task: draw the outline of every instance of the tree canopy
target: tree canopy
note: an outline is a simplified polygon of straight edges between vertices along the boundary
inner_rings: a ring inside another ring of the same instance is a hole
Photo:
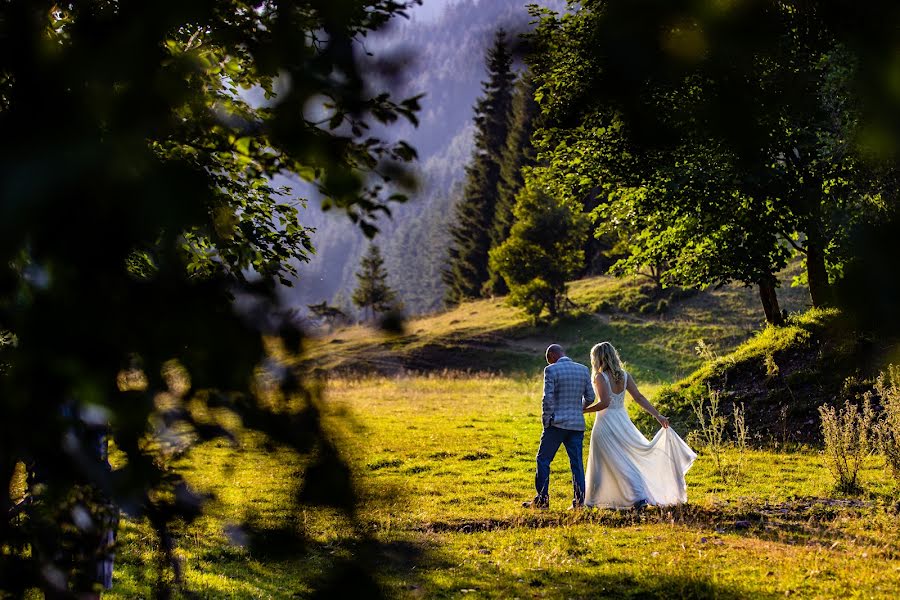
[[[271,439],[314,454],[308,480],[325,471],[330,476],[296,492],[297,501],[333,505],[353,515],[352,485],[330,441],[320,435],[314,397],[289,370],[260,369],[267,357],[261,333],[267,333],[289,350],[297,349],[301,332],[276,305],[273,286],[312,251],[308,230],[298,221],[300,200],[271,185],[275,175],[298,174],[317,188],[325,207],[339,208],[372,235],[376,217],[414,183],[403,165],[416,155],[406,143],[382,141],[370,131],[403,119],[416,122],[417,97],[398,101],[371,85],[367,74],[395,67],[363,55],[359,41],[415,2],[388,0],[353,2],[203,0],[184,2],[129,3],[88,0],[65,3],[16,0],[0,6],[0,181],[0,328],[7,341],[0,349],[0,473],[10,483],[16,461],[25,461],[41,478],[28,520],[0,520],[0,591],[16,595],[37,586],[52,594],[82,591],[60,557],[58,508],[77,497],[83,485],[100,491],[131,514],[149,518],[158,532],[161,551],[171,558],[173,549],[167,526],[176,517],[192,519],[203,505],[168,464],[173,451],[153,441],[179,430],[186,440],[229,434],[221,425],[198,416],[197,406],[221,406],[239,414],[246,426],[264,431]],[[123,459],[119,469],[108,473],[81,436],[68,405],[98,424],[108,424]]]
[[[600,235],[615,229],[627,236],[630,253],[614,267],[621,273],[660,268],[662,282],[704,287],[734,281],[758,285],[768,321],[779,322],[776,274],[795,251],[803,256],[814,306],[831,302],[831,285],[840,272],[852,223],[883,214],[883,198],[894,190],[890,166],[866,156],[862,122],[867,106],[852,83],[858,79],[859,54],[840,38],[843,32],[828,9],[816,3],[769,2],[726,5],[705,12],[693,3],[584,2],[581,10],[562,16],[536,10],[542,21],[534,37],[538,49],[532,64],[545,127],[538,132],[539,158],[548,176],[566,196],[593,211]]]

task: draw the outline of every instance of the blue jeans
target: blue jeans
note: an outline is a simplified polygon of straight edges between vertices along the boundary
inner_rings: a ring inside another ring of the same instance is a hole
[[[535,501],[540,504],[549,504],[549,489],[550,465],[558,450],[560,445],[564,445],[569,459],[572,474],[573,490],[573,505],[577,506],[582,505],[584,501],[585,479],[583,463],[583,443],[584,431],[567,430],[551,426],[543,430],[537,455],[537,467],[535,481],[537,494]]]

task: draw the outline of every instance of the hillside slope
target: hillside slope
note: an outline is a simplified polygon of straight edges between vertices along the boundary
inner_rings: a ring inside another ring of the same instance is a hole
[[[848,328],[837,309],[812,309],[804,313],[793,315],[784,327],[764,329],[729,353],[711,357],[689,376],[656,392],[655,402],[660,411],[669,416],[677,430],[688,431],[696,427],[697,421],[692,406],[708,399],[712,391],[719,392],[720,413],[726,417],[729,431],[735,405],[743,406],[752,441],[777,444],[800,443],[818,443],[820,436],[819,405],[841,405],[846,400],[857,402],[871,389],[878,373],[892,360],[896,361],[896,343],[885,339],[878,340]],[[646,415],[640,415],[639,422],[648,428],[652,425]]]
[[[500,373],[534,373],[544,366],[543,351],[550,342],[563,343],[571,357],[586,362],[591,345],[607,339],[615,344],[635,376],[648,383],[669,383],[687,375],[702,363],[694,349],[700,339],[720,353],[728,353],[761,327],[761,310],[754,290],[734,285],[663,300],[651,296],[642,281],[599,276],[570,283],[569,296],[577,308],[569,316],[549,325],[532,325],[520,311],[507,305],[504,298],[467,302],[452,310],[410,320],[403,336],[388,337],[361,325],[339,330],[314,341],[308,354],[316,357],[315,363],[330,372],[358,373],[363,372],[394,373],[405,370],[422,371],[463,370]],[[805,310],[808,292],[802,288],[784,288],[780,293],[783,305],[789,311]]]

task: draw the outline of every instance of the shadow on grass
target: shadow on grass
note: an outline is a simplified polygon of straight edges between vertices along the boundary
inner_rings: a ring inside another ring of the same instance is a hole
[[[471,594],[471,598],[544,597],[630,599],[678,598],[688,600],[734,600],[748,597],[748,590],[718,584],[695,574],[677,576],[641,573],[631,575],[628,561],[609,558],[580,557],[579,561],[585,569],[581,571],[552,567],[530,569],[526,576],[488,561],[459,563],[459,558],[446,553],[438,543],[403,540],[381,541],[370,539],[308,547],[306,558],[295,565],[308,572],[296,574],[309,585],[295,591],[283,588],[278,591],[288,597],[302,599],[335,598],[384,598],[403,597],[458,598],[462,594]],[[597,574],[600,563],[615,564],[624,572]],[[776,598],[754,591],[753,596],[759,598]]]
[[[689,572],[676,576],[634,568],[630,561],[611,557],[574,556],[577,564],[533,566],[523,574],[521,569],[510,569],[508,564],[485,561],[460,563],[444,556],[443,551],[436,547],[424,557],[424,568],[416,575],[407,570],[409,578],[398,594],[431,598],[458,598],[469,594],[473,598],[522,598],[531,597],[633,600],[668,599],[697,600],[734,600],[746,598],[775,598],[780,596],[717,583],[706,577]],[[449,571],[441,568],[439,562],[454,565]],[[585,550],[579,547],[577,554]]]
[[[826,546],[843,535],[837,527],[844,516],[863,517],[879,509],[864,501],[805,498],[774,505],[750,502],[726,504],[711,507],[687,505],[665,509],[650,508],[642,512],[604,510],[528,512],[505,519],[482,519],[430,522],[411,528],[374,534],[360,522],[338,534],[319,537],[299,522],[282,522],[276,526],[257,525],[246,530],[245,550],[223,551],[221,544],[209,539],[196,558],[207,564],[203,570],[246,582],[262,594],[298,598],[357,597],[361,598],[400,597],[457,598],[464,593],[470,597],[663,598],[704,599],[769,598],[761,591],[725,586],[694,573],[679,575],[649,573],[626,558],[594,557],[579,547],[569,553],[573,564],[534,566],[485,560],[463,561],[443,546],[446,541],[440,534],[471,534],[515,529],[564,528],[589,524],[621,529],[656,524],[674,524],[708,534],[727,533],[790,544]],[[853,532],[854,543],[866,543],[865,533]],[[272,579],[272,570],[291,576]]]
[[[684,505],[664,508],[651,507],[642,511],[601,509],[587,509],[574,513],[566,511],[527,512],[510,518],[451,521],[436,521],[423,524],[417,530],[424,533],[476,533],[521,528],[557,528],[591,524],[614,528],[622,528],[651,524],[677,525],[704,532],[729,533],[764,540],[797,545],[825,545],[848,538],[838,527],[845,518],[863,519],[881,514],[889,519],[900,517],[900,505],[876,506],[867,501],[808,497],[775,504],[755,502],[728,503],[711,506]],[[876,546],[885,546],[876,533],[855,531],[852,535],[854,542]],[[900,548],[883,548],[886,557],[891,558],[900,553]]]

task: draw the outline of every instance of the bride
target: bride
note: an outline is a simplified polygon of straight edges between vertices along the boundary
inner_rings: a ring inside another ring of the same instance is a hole
[[[697,456],[669,426],[668,419],[660,414],[640,392],[633,378],[624,371],[617,350],[608,342],[601,342],[591,349],[592,382],[598,402],[584,409],[585,413],[598,412],[591,434],[586,480],[585,504],[589,506],[611,508],[642,508],[646,505],[669,505],[687,502],[685,476]],[[649,442],[633,424],[624,405],[626,389],[637,403],[660,423],[661,428]]]

